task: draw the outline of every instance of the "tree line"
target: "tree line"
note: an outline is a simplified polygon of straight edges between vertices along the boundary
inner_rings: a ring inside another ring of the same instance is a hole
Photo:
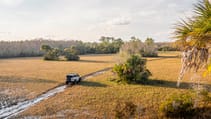
[[[43,56],[45,53],[45,51],[41,50],[41,46],[44,45],[48,45],[52,48],[57,48],[61,50],[63,50],[66,48],[74,47],[74,48],[77,52],[78,55],[89,54],[104,54],[115,53],[119,52],[119,50],[124,43],[122,39],[120,38],[108,37],[102,36],[99,40],[98,42],[85,42],[74,40],[67,41],[61,40],[57,41],[49,39],[42,39],[42,38],[30,40],[22,41],[0,41],[0,58],[20,57],[30,57]],[[159,48],[163,51],[170,50],[167,48],[171,47],[170,48],[172,47],[172,43],[155,43],[155,47],[159,50]]]
[[[78,55],[89,54],[105,54],[114,53],[118,52],[120,47],[123,43],[123,40],[119,38],[107,37],[101,37],[99,40],[99,42],[84,42],[76,40],[72,40],[68,41],[61,40],[57,41],[49,39],[41,39],[43,38],[30,40],[22,41],[0,41],[0,58],[20,57],[28,57],[43,56],[45,53],[45,51],[41,50],[41,46],[43,45],[47,45],[51,47],[52,48],[57,48],[61,50],[63,50],[66,48],[74,47],[77,52]]]
[[[52,47],[56,47],[61,48],[69,47],[71,45],[76,45],[80,43],[80,41],[54,41],[49,39],[45,39],[39,38],[41,39],[37,39],[22,41],[0,41],[0,58],[20,57],[30,57],[41,56],[45,53],[39,49],[44,44],[48,45]]]

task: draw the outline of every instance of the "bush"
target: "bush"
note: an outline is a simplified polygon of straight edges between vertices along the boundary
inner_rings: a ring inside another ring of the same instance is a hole
[[[146,68],[146,59],[142,59],[140,56],[136,55],[131,55],[133,56],[129,57],[125,63],[116,64],[113,69],[113,72],[116,73],[118,77],[117,81],[120,82],[124,82],[129,83],[134,82],[138,83],[137,82],[145,83],[150,75],[151,75],[150,71]]]
[[[50,50],[44,55],[44,60],[59,60],[60,52],[60,50],[55,48],[54,50],[54,48]]]
[[[69,48],[66,48],[63,50],[56,48],[52,48],[48,45],[42,45],[41,48],[41,50],[45,51],[44,58],[44,60],[59,60],[59,59],[60,56],[64,56],[68,61],[73,60],[79,60],[80,58],[77,54],[80,52],[76,49],[77,48],[73,46]]]
[[[122,103],[118,102],[114,111],[115,111],[115,118],[118,119],[128,119],[134,117],[135,113],[136,113],[137,107],[134,103],[133,105],[133,102],[126,102]]]
[[[156,52],[142,52],[142,56],[145,57],[157,57],[158,55],[158,53]]]
[[[180,95],[174,95],[170,98],[164,102],[160,105],[160,110],[164,116],[169,117],[183,118],[188,117],[192,117],[195,111],[194,110],[193,103],[194,105],[191,95],[187,94],[182,94]]]
[[[77,61],[81,58],[79,56],[69,53],[65,53],[65,58],[69,61]]]
[[[175,47],[171,46],[162,46],[158,48],[158,51],[178,51],[179,49]]]
[[[130,41],[129,42],[125,42],[121,47],[120,50],[120,54],[123,55],[129,55],[129,56],[138,54],[143,56],[144,57],[156,57],[158,56],[157,51],[157,49],[153,39],[151,38],[147,38],[144,43],[140,40],[138,38],[132,37]]]
[[[77,55],[78,53],[78,51],[74,48],[76,47],[70,47],[72,48],[68,48],[64,49],[64,55],[67,60],[70,61],[74,60],[75,61],[79,60],[81,58]]]

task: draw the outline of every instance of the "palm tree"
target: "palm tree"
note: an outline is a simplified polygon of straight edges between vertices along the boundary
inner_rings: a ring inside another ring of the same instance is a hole
[[[183,79],[182,78],[185,72],[189,69],[194,69],[194,71],[198,71],[198,69],[204,67],[208,60],[208,56],[209,54],[208,49],[210,48],[211,40],[211,2],[208,1],[210,0],[204,0],[197,3],[199,4],[194,5],[194,13],[195,13],[193,17],[186,20],[183,20],[176,25],[175,27],[174,38],[178,39],[177,40],[176,43],[177,43],[184,48],[183,51],[184,49],[183,55],[184,53],[183,59],[183,63],[179,79]]]
[[[187,20],[183,20],[176,25],[174,35],[175,33],[175,37],[177,40],[177,42],[182,43],[183,46],[188,46],[200,48],[205,47],[207,47],[208,43],[211,43],[211,2],[210,4],[209,0],[203,0],[205,1],[200,1],[199,3],[195,5],[195,10],[194,8],[195,16],[194,14],[193,18],[188,18]]]

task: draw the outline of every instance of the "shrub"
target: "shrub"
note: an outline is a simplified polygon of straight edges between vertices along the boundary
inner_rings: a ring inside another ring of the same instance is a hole
[[[142,52],[142,56],[145,57],[157,57],[158,56],[157,52],[151,51],[153,52]]]
[[[50,49],[47,53],[46,51],[46,54],[44,56],[44,60],[59,60],[60,52],[60,50],[55,48]]]
[[[134,117],[137,109],[137,107],[134,103],[129,101],[130,102],[126,102],[122,103],[118,102],[114,111],[115,111],[115,118],[120,119],[128,119]]]
[[[144,48],[142,52],[141,53],[143,57],[157,57],[158,56],[157,52],[157,48],[156,47],[153,39],[151,38],[147,38],[144,43]]]
[[[77,54],[80,52],[76,49],[77,48],[73,46],[69,48],[67,48],[63,50],[56,48],[52,48],[48,45],[42,45],[41,48],[41,50],[45,51],[44,58],[44,60],[59,60],[60,55],[61,56],[64,56],[68,61],[71,60],[79,60],[80,58]]]
[[[205,88],[201,88],[200,90],[199,88],[197,92],[196,90],[196,95],[195,99],[196,97],[195,101],[196,99],[195,105],[195,109],[194,118],[201,119],[210,119],[211,117],[211,96],[209,94],[208,90]]]
[[[69,61],[73,61],[71,60],[77,61],[81,58],[80,57],[71,53],[65,53],[65,58]]]
[[[76,61],[80,59],[81,58],[77,55],[78,53],[78,51],[74,48],[76,47],[70,47],[72,48],[68,48],[64,49],[64,54],[65,58],[69,61],[74,60]]]
[[[189,117],[193,116],[194,113],[193,100],[191,96],[192,95],[186,94],[182,94],[180,95],[174,95],[160,105],[160,110],[164,116],[168,117],[172,117],[181,118]]]
[[[178,51],[179,49],[175,47],[171,46],[162,46],[158,48],[158,51]]]
[[[129,57],[125,63],[116,64],[113,69],[113,72],[117,74],[118,78],[117,81],[120,82],[127,82],[125,83],[138,82],[145,83],[150,75],[151,75],[150,71],[146,68],[146,59],[142,59],[140,56],[136,55],[131,55],[133,56]]]
[[[144,41],[146,42],[143,42],[137,38],[134,37],[133,36],[129,42],[126,42],[121,46],[120,51],[120,55],[127,55],[125,56],[129,55],[129,56],[138,54],[143,56],[144,57],[156,57],[158,56],[157,51],[157,49],[153,39],[152,38],[148,38]]]
[[[208,91],[204,89],[205,90],[203,90],[199,92],[199,96],[201,97],[201,101],[202,101],[204,107],[209,105],[210,103],[211,105],[211,96],[210,96]]]

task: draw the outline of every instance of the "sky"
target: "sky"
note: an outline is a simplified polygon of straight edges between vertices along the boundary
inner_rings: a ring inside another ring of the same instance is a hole
[[[58,40],[81,40],[86,42],[89,41],[97,41],[102,36],[112,36],[117,38],[121,38],[128,41],[132,35],[144,40],[148,37],[152,37],[156,42],[167,41],[172,41],[173,26],[182,18],[188,17],[193,14],[193,5],[199,1],[197,0],[0,0],[0,41],[4,40],[5,41],[28,40],[36,38],[44,38]]]

